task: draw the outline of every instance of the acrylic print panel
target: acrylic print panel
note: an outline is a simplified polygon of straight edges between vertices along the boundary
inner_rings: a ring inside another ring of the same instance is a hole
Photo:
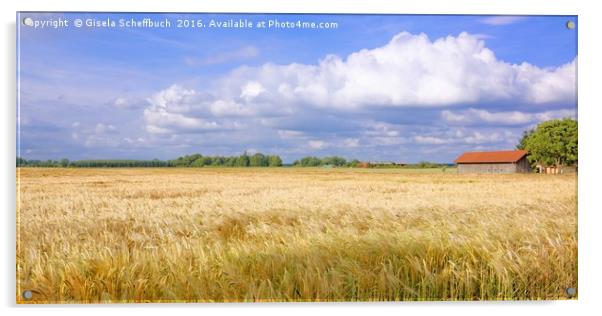
[[[17,134],[17,303],[50,303],[471,300],[555,300],[577,298],[577,16],[208,14],[192,13],[63,13],[21,12],[17,14],[18,101]]]

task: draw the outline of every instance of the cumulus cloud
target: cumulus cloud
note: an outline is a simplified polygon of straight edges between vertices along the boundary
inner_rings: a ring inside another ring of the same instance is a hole
[[[144,110],[144,119],[147,131],[156,134],[164,134],[176,131],[194,131],[213,130],[221,128],[240,128],[242,123],[232,119],[239,117],[253,117],[258,116],[267,117],[281,113],[287,110],[277,104],[266,102],[260,98],[263,90],[260,84],[255,82],[249,82],[241,87],[237,97],[218,97],[212,94],[200,92],[194,89],[189,89],[176,84],[156,93],[147,99],[147,106]]]
[[[265,91],[260,83],[253,81],[252,82],[248,82],[242,89],[240,96],[241,98],[246,100],[248,101],[253,99],[263,92]]]
[[[204,120],[205,119],[188,117],[184,115],[175,113],[170,113],[164,110],[152,111],[147,110],[145,113],[145,117],[147,124],[147,131],[151,133],[169,133],[175,131],[193,131],[213,129],[219,128],[217,122]]]
[[[268,63],[258,67],[240,67],[231,72],[221,83],[218,89],[223,97],[240,95],[246,101],[261,93],[266,100],[280,104],[297,103],[319,107],[332,107],[340,109],[370,106],[450,106],[458,104],[471,104],[500,101],[536,104],[567,102],[572,104],[575,100],[575,61],[554,68],[541,68],[527,63],[513,64],[497,59],[493,51],[486,47],[480,36],[467,33],[431,40],[424,34],[415,35],[405,32],[396,35],[384,46],[372,49],[362,49],[343,58],[335,55],[328,55],[315,64],[296,64],[279,65]]]
[[[147,100],[150,104],[152,108],[157,109],[169,110],[175,112],[184,112],[189,111],[192,104],[190,103],[195,103],[195,97],[198,93],[192,89],[186,89],[179,85],[175,84],[166,89],[162,90],[148,98]]]
[[[518,111],[498,112],[491,112],[483,109],[479,109],[469,108],[471,109],[460,111],[453,111],[445,110],[441,112],[441,118],[446,122],[451,124],[460,125],[480,124],[482,123],[506,125],[523,125],[558,118],[571,117],[575,117],[575,111],[567,109],[546,111],[537,113],[527,113]]]
[[[249,105],[242,103],[237,102],[233,100],[225,99],[227,100],[217,100],[209,104],[209,110],[211,114],[218,117],[239,116],[251,116],[257,113],[257,109]]]
[[[217,129],[221,126],[215,121],[191,115],[204,106],[199,100],[197,92],[192,89],[186,89],[178,85],[173,85],[168,88],[157,93],[147,99],[150,105],[144,111],[145,129],[152,134],[166,134],[178,131],[184,132],[189,131],[197,131]]]

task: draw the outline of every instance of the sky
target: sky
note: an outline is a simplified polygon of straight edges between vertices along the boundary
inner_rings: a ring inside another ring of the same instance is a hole
[[[27,159],[172,159],[186,154],[231,155],[250,153],[279,154],[286,163],[307,155],[320,157],[334,155],[372,161],[416,162],[421,161],[452,162],[461,152],[513,149],[524,131],[545,120],[577,116],[577,20],[576,16],[334,15],[184,14],[20,13],[17,31],[18,84],[17,155]],[[260,21],[337,23],[329,28],[222,28],[209,25],[243,19],[256,26]],[[171,22],[170,27],[95,27],[84,24],[148,19]],[[203,23],[203,28],[177,28],[178,19]],[[67,19],[69,26],[53,28],[41,25]],[[37,27],[20,24],[26,17],[37,23]],[[85,22],[82,27],[73,26],[76,18]],[[575,29],[567,28],[567,21],[574,21]]]

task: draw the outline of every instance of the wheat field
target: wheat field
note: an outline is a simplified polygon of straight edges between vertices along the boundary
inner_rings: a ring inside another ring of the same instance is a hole
[[[443,300],[507,300],[566,299],[566,287],[577,287],[577,175],[458,175],[453,172],[417,173],[399,170],[281,168],[229,168],[70,169],[19,168],[17,172],[17,303],[145,302],[322,301]],[[28,301],[21,296],[27,289],[34,295]]]

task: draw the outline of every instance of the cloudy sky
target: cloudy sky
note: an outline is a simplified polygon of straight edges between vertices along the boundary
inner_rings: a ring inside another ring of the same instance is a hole
[[[421,161],[452,162],[462,151],[512,149],[524,130],[551,118],[576,117],[577,33],[565,27],[568,20],[576,21],[576,17],[307,15],[185,15],[85,14],[30,14],[35,19],[135,18],[172,19],[185,18],[222,21],[231,19],[336,22],[337,29],[302,30],[296,29],[158,29],[36,28],[23,26],[19,27],[19,155],[27,159],[89,159],[93,158],[170,159],[184,154],[237,155],[245,151],[280,155],[287,162],[308,155],[338,155],[365,160]]]

